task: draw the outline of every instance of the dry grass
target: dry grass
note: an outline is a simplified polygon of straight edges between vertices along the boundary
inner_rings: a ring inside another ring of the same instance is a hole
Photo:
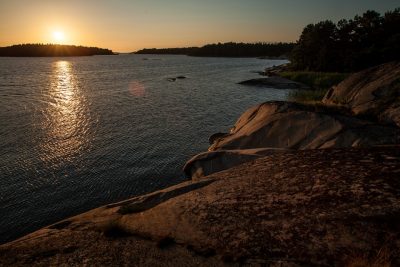
[[[391,267],[391,254],[389,250],[385,248],[382,248],[374,255],[372,257],[364,254],[365,255],[359,254],[355,254],[348,259],[346,265],[344,266],[349,267]]]
[[[289,100],[301,103],[314,103],[321,102],[321,101],[328,90],[329,89],[318,89],[316,90],[299,90],[293,91],[289,93]]]

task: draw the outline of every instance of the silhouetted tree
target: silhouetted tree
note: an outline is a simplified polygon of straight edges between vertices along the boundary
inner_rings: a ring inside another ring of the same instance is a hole
[[[341,20],[336,24],[330,21],[325,21],[314,24],[307,25],[304,29],[296,45],[291,54],[292,67],[296,69],[320,71],[352,71],[357,70],[388,61],[400,59],[399,53],[400,43],[400,8],[390,11],[383,16],[374,11],[367,11],[361,16],[356,15],[353,20]]]
[[[292,53],[293,57],[297,59],[293,64],[298,68],[302,68],[302,66],[308,66],[308,69],[329,69],[328,63],[336,59],[332,56],[332,52],[335,48],[335,42],[336,26],[333,22],[329,21],[324,21],[316,24],[311,24],[306,27],[303,31],[300,39],[294,49]]]

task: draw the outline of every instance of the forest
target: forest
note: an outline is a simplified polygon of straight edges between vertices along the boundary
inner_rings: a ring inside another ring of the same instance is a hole
[[[359,70],[382,63],[400,59],[400,7],[382,15],[375,11],[367,11],[361,16],[357,15],[351,20],[342,19],[336,23],[328,20],[314,24],[310,24],[305,27],[290,56],[291,64],[291,68],[295,70],[321,71],[350,72]]]
[[[180,55],[188,55],[193,53],[194,51],[199,49],[199,47],[185,47],[183,48],[147,48],[139,50],[135,52],[132,53],[135,54],[161,54]]]
[[[329,20],[322,21],[315,24],[310,24],[305,27],[296,43],[237,43],[231,42],[227,43],[209,44],[202,47],[173,48],[159,49],[145,49],[137,51],[138,54],[180,54],[194,56],[223,57],[279,57],[286,56],[291,60],[290,68],[293,70],[347,72],[355,71],[389,61],[400,59],[400,7],[382,15],[375,11],[370,10],[349,20],[343,19],[335,23]]]
[[[287,57],[293,48],[294,47],[294,43],[242,43],[230,42],[226,43],[208,44],[201,47],[174,48],[170,48],[158,49],[154,48],[150,49],[142,49],[134,53],[138,54],[176,54],[193,56],[210,57],[283,57]]]
[[[6,47],[0,47],[0,56],[5,57],[48,57],[81,56],[104,55],[114,55],[113,51],[106,49],[94,47],[89,47],[69,45],[47,44],[22,44],[18,45],[14,45]]]

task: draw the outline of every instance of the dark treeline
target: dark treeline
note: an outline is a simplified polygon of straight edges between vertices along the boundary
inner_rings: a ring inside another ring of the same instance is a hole
[[[194,51],[200,49],[197,47],[187,47],[183,48],[164,48],[156,49],[158,48],[143,49],[136,52],[133,53],[140,54],[160,54],[179,55],[188,55],[194,53]]]
[[[328,20],[306,26],[303,31],[291,54],[291,64],[294,69],[302,70],[347,72],[358,70],[389,61],[400,59],[400,7],[383,15],[373,11],[368,11],[361,16],[356,16],[351,20],[341,20],[336,24]]]
[[[210,44],[206,45],[195,51],[189,55],[196,56],[204,56],[227,57],[275,57],[288,56],[294,45],[293,43],[231,43],[226,43]]]
[[[47,57],[70,56],[81,56],[104,55],[114,55],[113,51],[106,49],[94,47],[89,47],[68,45],[46,44],[21,44],[5,47],[0,47],[0,56],[7,57]]]
[[[275,57],[288,56],[294,45],[293,43],[236,43],[231,42],[227,43],[209,44],[202,47],[175,48],[155,49],[143,49],[136,52],[138,54],[177,54],[193,56],[214,57]]]

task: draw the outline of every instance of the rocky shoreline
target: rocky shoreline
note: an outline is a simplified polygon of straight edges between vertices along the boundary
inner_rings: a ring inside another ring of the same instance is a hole
[[[377,266],[400,266],[400,62],[393,62],[354,74],[328,92],[321,105],[308,105],[286,102],[266,102],[251,108],[240,117],[229,133],[219,133],[211,137],[209,151],[199,154],[188,161],[184,168],[189,181],[153,193],[98,208],[49,226],[12,242],[0,246],[0,265],[69,265],[109,266],[113,265],[158,266],[362,266],[373,263]]]

